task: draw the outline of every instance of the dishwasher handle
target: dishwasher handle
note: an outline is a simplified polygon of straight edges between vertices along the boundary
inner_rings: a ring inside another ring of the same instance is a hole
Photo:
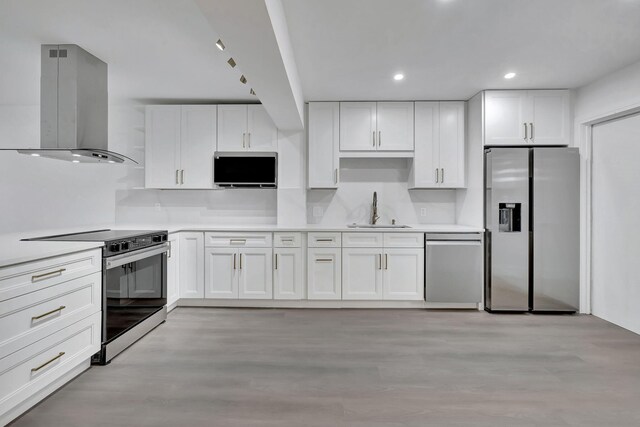
[[[426,243],[429,246],[440,246],[444,245],[451,246],[449,245],[466,246],[481,246],[482,242],[479,240],[427,240]]]

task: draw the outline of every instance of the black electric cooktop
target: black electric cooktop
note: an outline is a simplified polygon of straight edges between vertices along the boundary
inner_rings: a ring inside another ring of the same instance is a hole
[[[103,229],[101,230],[94,230],[86,232],[59,235],[47,236],[29,239],[26,240],[57,241],[67,241],[108,242],[118,240],[131,239],[129,238],[167,233],[166,231],[154,230],[148,230],[144,231],[136,230],[117,230]]]

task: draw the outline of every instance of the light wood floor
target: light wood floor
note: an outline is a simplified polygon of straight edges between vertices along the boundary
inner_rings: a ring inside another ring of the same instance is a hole
[[[105,367],[92,368],[18,420],[16,426],[338,426],[640,426],[640,336],[591,316],[493,315],[482,312],[403,310],[317,310],[180,308],[171,313],[167,321]]]

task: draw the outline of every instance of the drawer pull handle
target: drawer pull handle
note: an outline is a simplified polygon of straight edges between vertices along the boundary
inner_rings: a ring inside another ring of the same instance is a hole
[[[282,240],[281,238],[282,242],[292,242],[295,240],[292,238],[282,238]]]
[[[60,307],[47,312],[37,316],[32,317],[32,320],[38,320],[42,318],[61,311],[67,307],[65,306],[60,306]]]
[[[45,273],[38,275],[33,275],[32,278],[32,282],[55,275],[61,275],[67,269],[63,268],[62,268],[57,270]]]
[[[65,352],[60,352],[60,353],[48,361],[35,368],[33,368],[32,367],[31,372],[36,372],[43,368],[62,357],[64,354],[65,356]]]
[[[321,259],[317,259],[314,261],[319,262],[333,262],[333,259],[329,259],[319,258]]]
[[[230,239],[230,243],[237,243],[244,244],[246,243],[246,239]]]
[[[319,238],[315,240],[318,242],[332,242],[335,240],[331,238]]]

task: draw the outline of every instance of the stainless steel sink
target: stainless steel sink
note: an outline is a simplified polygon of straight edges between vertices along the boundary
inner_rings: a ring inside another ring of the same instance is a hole
[[[353,224],[348,224],[347,228],[369,228],[373,229],[382,228],[394,229],[411,228],[411,227],[407,225],[397,224],[361,224],[351,223]]]

